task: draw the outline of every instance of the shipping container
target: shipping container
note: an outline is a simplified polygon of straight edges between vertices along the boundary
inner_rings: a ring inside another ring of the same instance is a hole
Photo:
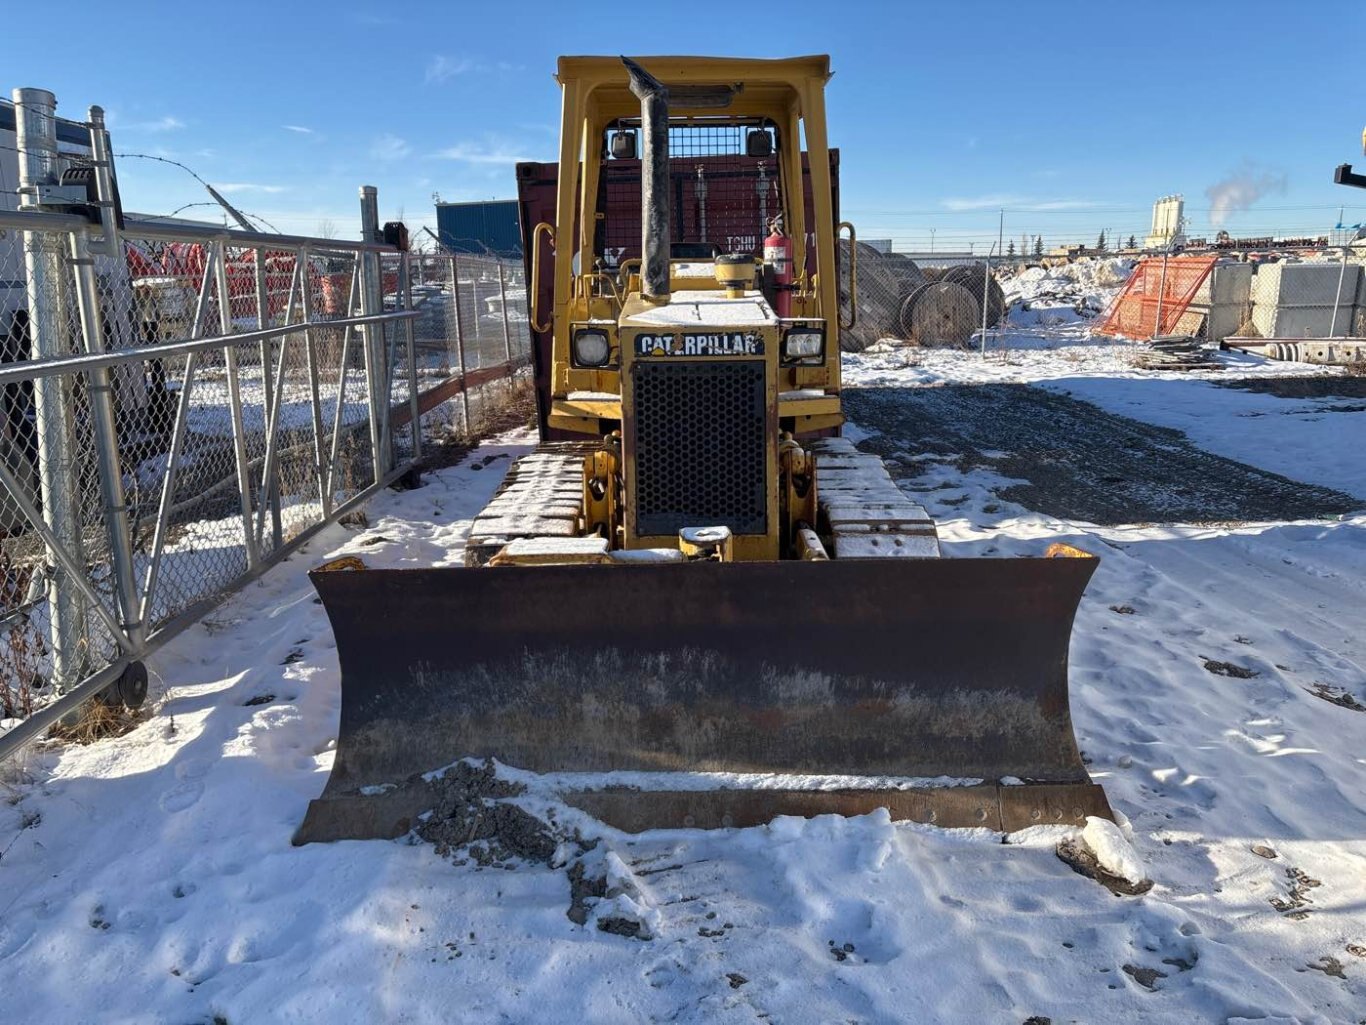
[[[517,200],[492,200],[460,203],[437,203],[436,208],[438,232],[441,243],[452,252],[521,258],[522,246]]]

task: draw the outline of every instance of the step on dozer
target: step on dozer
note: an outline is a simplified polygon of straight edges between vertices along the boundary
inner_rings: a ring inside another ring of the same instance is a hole
[[[895,485],[880,460],[841,438],[838,289],[856,290],[856,267],[836,267],[835,152],[827,148],[822,102],[828,59],[562,58],[563,165],[518,165],[543,444],[516,464],[470,531],[465,568],[317,571],[312,576],[338,640],[343,699],[336,760],[324,793],[312,803],[295,841],[401,836],[433,802],[422,776],[469,756],[549,775],[564,800],[623,830],[753,825],[783,814],[857,814],[884,807],[897,819],[1006,830],[1112,814],[1081,761],[1068,710],[1067,657],[1073,617],[1097,559],[1061,544],[1034,558],[943,558],[932,520]]]

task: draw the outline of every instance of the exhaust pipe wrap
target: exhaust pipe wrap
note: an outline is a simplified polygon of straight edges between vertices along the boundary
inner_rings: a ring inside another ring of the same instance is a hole
[[[630,58],[621,57],[630,74],[630,90],[641,102],[642,144],[642,292],[647,299],[661,303],[667,302],[670,294],[670,251],[671,235],[669,190],[669,152],[668,145],[669,93],[666,87]]]

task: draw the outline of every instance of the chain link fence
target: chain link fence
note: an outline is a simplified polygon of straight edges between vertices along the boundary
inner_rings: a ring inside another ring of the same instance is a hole
[[[474,431],[527,372],[531,353],[520,267],[487,258],[413,257],[384,246],[129,222],[112,257],[96,229],[76,218],[30,211],[0,213],[0,280],[21,282],[22,292],[4,313],[0,388],[0,720],[29,722],[0,736],[0,756],[32,736],[48,711],[123,680],[128,666],[344,512],[418,464],[425,444]]]
[[[524,269],[521,263],[493,257],[458,254],[412,256],[413,309],[419,316],[413,321],[416,371],[422,393],[424,416],[438,418],[449,430],[474,437],[519,384],[530,380],[531,343]],[[448,395],[451,400],[428,409],[429,404]],[[454,383],[464,381],[466,386],[455,393]]]
[[[854,326],[841,331],[841,345],[846,351],[859,352],[878,342],[933,348],[973,348],[986,336],[990,345],[1072,343],[1096,337],[1144,341],[1177,338],[1249,348],[1280,358],[1308,361],[1366,364],[1366,250],[1359,246],[1252,249],[1245,251],[1123,255],[1095,253],[1073,257],[995,258],[938,266],[858,243]],[[851,249],[845,242],[841,249],[842,321],[851,319],[849,276]]]
[[[987,260],[947,267],[924,266],[900,253],[882,251],[863,243],[841,242],[841,322],[849,326],[842,329],[839,343],[845,352],[860,352],[879,341],[888,339],[924,347],[966,348],[977,333],[1000,325],[1006,309],[1005,296],[993,266]]]

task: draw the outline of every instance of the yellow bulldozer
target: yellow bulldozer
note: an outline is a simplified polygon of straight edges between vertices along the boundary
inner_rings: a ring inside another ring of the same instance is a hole
[[[746,826],[783,814],[857,814],[884,807],[897,819],[1008,830],[1112,814],[1081,761],[1068,708],[1067,665],[1072,619],[1097,560],[1063,545],[1031,558],[943,558],[932,520],[896,486],[881,460],[841,437],[840,333],[856,314],[856,245],[840,246],[837,154],[827,145],[827,56],[784,59],[562,57],[563,116],[558,163],[518,165],[542,444],[512,466],[496,496],[473,522],[464,567],[313,573],[336,636],[343,684],[336,764],[295,841],[403,835],[431,802],[423,776],[467,757],[552,775],[564,800],[621,829]]]

